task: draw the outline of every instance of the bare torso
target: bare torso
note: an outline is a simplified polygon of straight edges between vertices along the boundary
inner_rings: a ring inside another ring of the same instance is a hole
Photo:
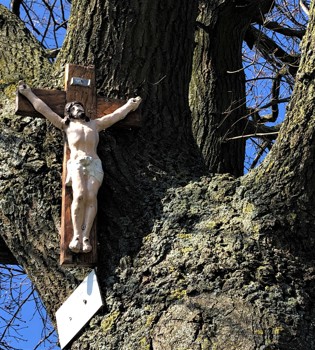
[[[67,136],[68,143],[70,151],[70,159],[75,160],[81,157],[88,156],[92,157],[94,159],[99,159],[97,152],[97,147],[99,140],[99,136],[95,121],[91,120],[87,122],[79,120],[75,120],[70,122],[70,123],[64,130]]]

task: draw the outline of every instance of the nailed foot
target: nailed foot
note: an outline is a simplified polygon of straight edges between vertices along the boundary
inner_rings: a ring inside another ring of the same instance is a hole
[[[82,251],[83,253],[87,253],[91,252],[92,248],[92,247],[88,238],[84,238],[83,243]]]
[[[77,237],[73,237],[73,238],[70,243],[69,245],[69,249],[73,252],[75,253],[79,253],[80,251],[80,240],[78,236]]]

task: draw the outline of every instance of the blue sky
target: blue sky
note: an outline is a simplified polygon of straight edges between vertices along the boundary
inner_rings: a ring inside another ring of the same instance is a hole
[[[19,267],[15,266],[10,266],[4,267],[0,265],[0,301],[1,305],[0,322],[0,341],[4,334],[4,341],[10,346],[15,349],[30,350],[36,349],[41,350],[56,350],[60,349],[57,345],[58,339],[57,335],[54,331],[50,321],[40,300],[30,281],[25,274],[18,272]],[[41,342],[49,333],[50,335],[47,341]],[[6,327],[10,321],[10,327]]]

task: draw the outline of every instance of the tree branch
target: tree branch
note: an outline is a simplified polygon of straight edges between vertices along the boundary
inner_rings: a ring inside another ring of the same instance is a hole
[[[245,40],[248,46],[251,48],[255,45],[256,47],[261,53],[266,60],[277,67],[281,68],[285,65],[289,66],[288,67],[288,72],[294,77],[297,71],[299,63],[299,56],[295,56],[291,55],[286,52],[270,38],[265,34],[251,25],[246,32],[245,36]]]
[[[259,148],[259,150],[256,155],[255,158],[252,163],[250,167],[250,169],[251,169],[255,168],[258,162],[262,156],[263,154],[266,150],[266,148],[271,149],[272,144],[270,140],[265,140],[262,144],[262,145],[259,144],[253,140],[255,143]]]
[[[306,30],[305,29],[301,30],[298,30],[287,27],[285,27],[274,21],[268,21],[260,17],[257,20],[256,18],[257,23],[268,29],[272,30],[278,33],[285,35],[285,36],[296,37],[300,39],[304,36]]]
[[[20,8],[23,1],[24,0],[11,0],[10,6],[11,10],[16,16],[20,18]]]
[[[275,140],[277,138],[279,130],[280,130],[281,124],[280,124],[273,126],[266,126],[263,124],[256,123],[255,121],[248,120],[242,135],[235,136],[230,138],[226,138],[225,141],[227,141],[245,138],[251,138],[253,137],[267,139],[271,141]]]
[[[309,16],[309,7],[305,4],[303,0],[300,0],[299,2],[300,6],[307,16]]]
[[[272,108],[272,114],[267,116],[261,117],[260,118],[259,122],[262,123],[270,122],[274,122],[277,120],[279,113],[279,106],[278,108],[279,101],[280,85],[281,79],[283,75],[280,70],[280,72],[278,72],[273,81],[271,92],[272,97],[270,102],[269,104]],[[268,107],[263,107],[266,108]]]

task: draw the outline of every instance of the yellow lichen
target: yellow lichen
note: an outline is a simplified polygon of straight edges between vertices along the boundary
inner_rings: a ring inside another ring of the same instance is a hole
[[[181,233],[177,234],[177,237],[181,239],[188,239],[192,238],[192,234],[184,233]]]
[[[172,291],[170,297],[173,299],[180,299],[184,298],[187,294],[187,291],[185,290],[181,290],[177,289],[177,290]]]
[[[101,323],[101,328],[104,333],[106,333],[110,332],[110,331],[118,317],[119,317],[120,313],[119,311],[114,311],[105,317]]]
[[[140,345],[139,350],[150,350],[150,344],[146,337],[142,337],[144,338],[141,338],[139,344],[140,342]]]
[[[148,327],[150,327],[153,323],[155,319],[155,316],[157,315],[152,314],[148,316],[146,322],[145,326],[146,325]]]
[[[5,94],[7,98],[12,99],[14,99],[16,95],[17,85],[18,84],[13,83],[9,85],[7,85],[4,89],[4,94]]]
[[[217,222],[213,221],[207,221],[209,222],[205,222],[205,226],[204,227],[208,229],[212,229],[216,228],[219,224]]]
[[[211,344],[208,338],[204,338],[198,337],[195,342],[196,344],[200,344],[201,348],[201,350],[207,350],[211,349]]]
[[[202,339],[200,346],[201,344],[201,350],[210,350],[211,348],[211,344],[208,338],[204,338],[206,339]]]
[[[249,214],[253,213],[253,212],[255,208],[255,207],[252,203],[248,203],[248,202],[244,204],[243,209],[243,213],[245,214]]]
[[[275,327],[273,330],[273,334],[275,335],[279,335],[283,330],[283,329],[280,325],[279,327]]]
[[[267,166],[265,170],[265,173],[268,173],[274,165],[274,161],[269,158],[269,164],[268,162]]]
[[[186,254],[192,252],[194,249],[191,247],[185,247],[180,250],[183,254]]]
[[[168,265],[168,269],[170,273],[174,272],[176,269],[174,266],[170,265],[169,267]]]
[[[223,224],[223,221],[221,220],[217,221],[209,220],[204,220],[206,221],[202,221],[197,224],[196,227],[197,228],[202,232],[207,231],[205,232],[213,230],[219,227]]]
[[[295,213],[290,213],[288,214],[287,215],[287,219],[292,226],[296,220],[297,216],[297,214]]]

